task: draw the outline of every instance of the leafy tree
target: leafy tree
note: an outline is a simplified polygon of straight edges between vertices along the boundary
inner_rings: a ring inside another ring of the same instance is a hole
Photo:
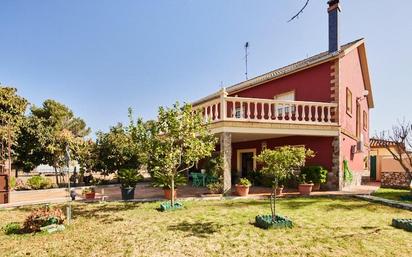
[[[149,165],[153,165],[152,172],[162,174],[161,176],[170,181],[172,194],[171,201],[171,206],[174,207],[175,180],[178,175],[194,166],[197,161],[203,158],[211,155],[215,147],[216,139],[210,132],[204,123],[200,114],[193,111],[191,105],[185,103],[182,107],[177,103],[171,108],[159,108],[157,120],[148,125],[143,123],[140,119],[137,123],[134,130],[134,138],[142,143],[146,156],[145,160]]]
[[[97,163],[96,168],[110,173],[115,172],[123,168],[129,169],[133,168],[137,170],[140,165],[140,152],[139,145],[134,141],[133,141],[128,128],[119,123],[118,125],[111,127],[109,132],[106,133],[100,132],[97,133],[96,147],[97,155],[98,162]]]
[[[22,124],[24,120],[24,115],[28,104],[27,100],[17,95],[17,89],[9,87],[0,86],[0,141],[1,147],[0,160],[4,161],[7,158],[11,158],[11,148],[15,143],[16,138]],[[5,150],[6,146],[9,150],[6,156]]]
[[[139,118],[135,124],[133,118],[131,115],[131,110],[129,110],[130,116],[130,126],[129,126],[132,139],[140,144],[141,148],[144,152],[140,157],[150,175],[154,177],[157,166],[158,168],[162,164],[158,162],[158,158],[154,155],[157,149],[158,148],[154,145],[158,142],[153,140],[154,135],[159,134],[158,129],[156,121],[151,120],[144,122]]]
[[[96,168],[97,156],[96,144],[93,140],[89,139],[81,142],[78,146],[76,154],[76,159],[78,162],[82,171],[90,171]]]
[[[51,137],[51,130],[47,127],[42,124],[41,120],[33,116],[31,116],[25,119],[21,127],[20,132],[17,138],[16,145],[13,147],[15,155],[15,159],[14,164],[17,170],[21,169],[25,172],[29,172],[39,165],[45,163],[45,157],[44,155],[47,143]]]
[[[278,181],[283,180],[287,178],[293,174],[293,171],[298,169],[303,166],[304,166],[306,159],[314,156],[314,152],[310,149],[306,149],[303,147],[284,146],[273,150],[269,149],[264,150],[256,157],[257,161],[263,164],[262,173],[272,175],[274,178],[270,201],[272,216],[272,218],[275,222],[276,216],[275,210],[276,198],[276,189],[278,186]]]
[[[79,145],[83,144],[84,137],[89,134],[90,130],[82,119],[75,116],[71,110],[66,106],[54,100],[46,100],[41,107],[32,106],[31,110],[30,121],[35,121],[39,132],[47,131],[47,138],[38,142],[41,148],[38,154],[42,156],[42,162],[51,166],[54,167],[56,174],[56,183],[59,183],[58,174],[57,169],[64,166],[65,162],[64,158],[66,146],[70,146],[72,157],[72,159],[77,159],[77,154],[79,150]]]

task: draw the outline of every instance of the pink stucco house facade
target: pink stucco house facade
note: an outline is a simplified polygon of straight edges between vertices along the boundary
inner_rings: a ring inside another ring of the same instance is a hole
[[[274,148],[284,145],[302,145],[315,151],[316,156],[308,160],[308,164],[322,165],[329,170],[327,188],[341,190],[345,185],[343,178],[343,161],[347,160],[354,175],[354,184],[360,183],[361,177],[369,174],[368,160],[369,156],[369,112],[374,106],[364,38],[339,46],[338,33],[338,15],[340,11],[339,1],[329,1],[329,50],[297,62],[261,75],[226,88],[193,102],[194,108],[202,112],[205,119],[209,121],[211,132],[221,139],[217,147],[221,152],[224,160],[224,176],[225,188],[229,190],[231,183],[231,172],[238,172],[239,176],[245,176],[247,172],[260,168],[253,157],[257,155],[265,148]]]

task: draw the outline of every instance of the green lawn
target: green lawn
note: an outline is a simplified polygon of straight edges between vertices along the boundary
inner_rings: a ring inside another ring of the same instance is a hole
[[[291,198],[279,200],[277,206],[280,213],[291,218],[297,224],[293,229],[271,230],[262,230],[253,225],[255,215],[268,213],[269,207],[268,202],[251,200],[197,201],[185,202],[185,209],[166,213],[161,213],[155,210],[159,203],[129,204],[118,203],[96,204],[75,204],[74,223],[63,232],[50,235],[45,234],[8,236],[0,232],[0,256],[7,256],[335,256],[411,256],[412,246],[412,233],[390,227],[391,218],[412,218],[412,212],[393,208],[350,198]],[[18,209],[14,210],[0,211],[0,227],[11,221],[22,221],[30,209]]]
[[[410,200],[403,200],[402,201],[401,196],[405,196],[412,195],[410,190],[400,189],[380,188],[379,189],[371,195],[375,196],[380,197],[392,200],[400,201],[405,202],[412,203],[412,201]]]

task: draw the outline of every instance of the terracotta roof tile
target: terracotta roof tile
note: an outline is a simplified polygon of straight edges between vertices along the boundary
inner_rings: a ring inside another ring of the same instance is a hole
[[[343,45],[342,45],[340,50],[338,52],[330,53],[327,51],[321,53],[302,60],[283,67],[279,68],[245,81],[236,84],[231,86],[227,87],[226,90],[229,94],[237,91],[241,89],[245,88],[271,80],[282,76],[314,64],[323,62],[337,57],[341,53],[352,46],[364,39],[359,39]],[[196,101],[191,104],[195,105],[217,97],[220,91],[214,93]]]

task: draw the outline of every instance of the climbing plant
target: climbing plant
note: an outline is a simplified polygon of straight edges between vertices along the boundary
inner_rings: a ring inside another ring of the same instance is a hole
[[[343,161],[344,177],[344,181],[347,182],[351,183],[353,179],[353,174],[351,170],[349,168],[348,161],[346,160]]]

